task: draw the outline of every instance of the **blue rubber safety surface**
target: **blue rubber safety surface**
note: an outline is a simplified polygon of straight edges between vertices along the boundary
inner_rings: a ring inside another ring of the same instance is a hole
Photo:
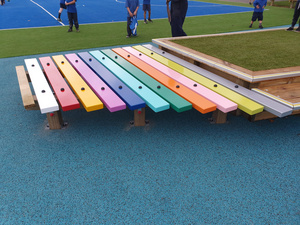
[[[1,94],[0,101],[0,224],[135,224],[270,224],[299,224],[299,212],[300,116],[295,116],[254,122],[229,114],[228,123],[219,125],[209,123],[210,114],[202,114],[195,110],[179,113],[171,109],[157,114],[147,108],[146,117],[150,123],[144,127],[132,127],[129,122],[133,119],[133,112],[128,109],[119,112],[111,113],[106,109],[87,113],[83,108],[63,113],[63,118],[70,124],[63,130],[46,130],[46,116],[37,111],[27,111],[23,108],[15,67],[24,64],[24,58],[49,56],[49,54],[42,55],[0,59]]]
[[[10,2],[6,2],[5,6],[0,6],[0,29],[9,29],[26,28],[52,26],[59,26],[68,25],[67,13],[65,9],[61,15],[62,23],[58,22],[56,19],[58,15],[59,5],[59,0],[10,0]],[[79,24],[102,23],[126,21],[127,13],[124,0],[78,0],[76,4],[78,12],[78,16]],[[231,13],[248,12],[253,11],[253,7],[243,7],[226,5],[200,2],[190,1],[187,14],[188,17],[195,16],[210,15]],[[166,5],[165,0],[151,0],[151,19],[167,18]],[[140,8],[138,12],[138,20],[143,19],[142,0],[140,0]]]

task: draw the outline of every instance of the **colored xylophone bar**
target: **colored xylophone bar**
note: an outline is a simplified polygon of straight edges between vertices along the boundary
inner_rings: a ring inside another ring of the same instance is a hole
[[[231,90],[247,98],[264,106],[264,110],[278,117],[284,117],[292,114],[293,110],[293,106],[288,106],[281,102],[276,98],[272,98],[267,97],[263,94],[259,94],[254,90],[250,90],[228,80],[215,74],[201,68],[164,51],[153,46],[148,44],[143,46],[134,46],[139,50],[165,64],[172,68],[181,72],[193,80],[199,81],[203,84],[209,88],[212,88],[212,84],[210,82],[212,81],[216,84],[220,84],[227,89]],[[238,104],[240,109],[247,110],[241,101],[237,101],[241,98],[234,99],[232,95],[223,90],[218,92],[224,96],[234,101]],[[204,80],[209,82],[204,82]]]
[[[182,60],[178,58],[173,61],[165,57],[164,53],[159,54],[159,50],[151,45],[139,46],[109,49],[53,56],[39,58],[40,66],[37,59],[26,59],[25,64],[28,71],[41,113],[51,114],[60,108],[64,111],[77,109],[82,105],[88,112],[101,109],[105,107],[111,112],[123,110],[127,107],[135,111],[134,115],[143,114],[134,121],[144,121],[134,125],[144,125],[145,109],[146,105],[155,112],[160,112],[171,108],[178,112],[183,112],[194,108],[202,113],[214,112],[214,116],[216,121],[228,113],[239,109],[250,115],[254,115],[263,111],[264,105],[237,92],[205,76],[175,62]],[[59,118],[58,123],[63,119]]]

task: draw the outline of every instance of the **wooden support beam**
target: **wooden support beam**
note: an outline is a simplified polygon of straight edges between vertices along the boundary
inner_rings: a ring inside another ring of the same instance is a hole
[[[60,111],[56,111],[51,113],[47,113],[47,118],[49,126],[49,129],[61,129],[63,126],[63,121],[61,111],[59,110]]]
[[[145,126],[146,122],[145,121],[145,108],[140,108],[142,109],[138,109],[134,110],[134,126]]]
[[[214,111],[212,115],[212,122],[216,124],[221,124],[226,123],[227,119],[227,113],[225,113],[217,109],[217,110]]]

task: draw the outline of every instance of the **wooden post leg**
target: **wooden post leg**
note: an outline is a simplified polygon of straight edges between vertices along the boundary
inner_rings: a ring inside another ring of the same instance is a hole
[[[61,129],[63,125],[63,121],[61,111],[59,110],[60,111],[56,111],[51,113],[47,113],[47,119],[49,124],[49,128],[52,129]]]
[[[240,116],[243,115],[243,111],[238,108],[237,110],[236,108],[236,110],[231,113],[236,116]]]
[[[221,124],[226,123],[227,119],[227,113],[225,113],[217,109],[217,110],[214,111],[212,117],[212,118],[214,122],[215,123],[217,124]]]
[[[145,126],[145,108],[140,108],[142,109],[138,109],[134,110],[134,126]]]

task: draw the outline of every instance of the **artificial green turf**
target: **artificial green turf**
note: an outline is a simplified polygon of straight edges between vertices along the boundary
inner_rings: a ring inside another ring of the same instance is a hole
[[[230,35],[210,37],[203,37],[187,39],[174,40],[174,42],[206,54],[223,60],[250,70],[255,71],[273,69],[297,66],[299,66],[299,60],[298,58],[299,50],[294,43],[297,43],[300,39],[300,33],[292,32],[288,32],[284,30],[277,30],[275,31],[267,31],[261,32],[245,33]]]
[[[140,21],[138,28],[138,37],[132,38],[126,38],[126,23],[124,22],[102,24],[80,25],[80,33],[73,32],[67,34],[67,27],[52,27],[25,29],[7,30],[0,31],[1,36],[0,49],[0,58],[39,54],[74,50],[87,49],[101,47],[151,42],[154,38],[162,38],[171,36],[170,26],[166,18],[165,19],[155,20],[153,24],[145,24]],[[184,25],[185,32],[189,35],[210,34],[235,31],[247,30],[252,16],[252,12],[241,13],[220,15],[193,17],[186,18]],[[290,24],[293,13],[293,9],[273,7],[266,7],[270,9],[264,13],[264,27],[270,27]],[[251,6],[241,3],[231,3],[214,0],[209,1],[210,2],[243,6]],[[143,11],[139,11],[140,17]]]

